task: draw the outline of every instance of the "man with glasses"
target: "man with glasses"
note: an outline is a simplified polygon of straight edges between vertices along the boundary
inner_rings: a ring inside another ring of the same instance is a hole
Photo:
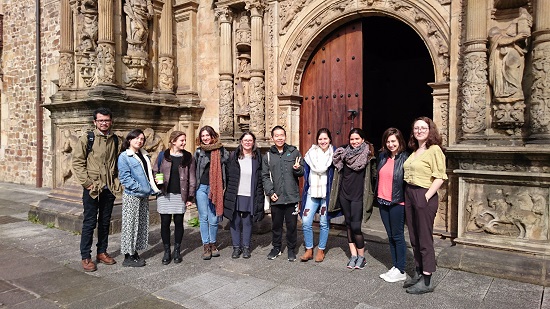
[[[90,272],[97,270],[96,264],[91,260],[91,248],[93,241],[93,235],[96,224],[98,228],[97,235],[98,236],[96,262],[111,265],[117,263],[107,252],[110,223],[115,196],[121,194],[121,187],[116,166],[117,158],[120,151],[120,143],[117,136],[111,131],[112,121],[112,113],[110,109],[102,107],[93,112],[94,131],[82,136],[74,149],[73,168],[77,179],[83,187],[83,219],[80,247],[83,271]]]

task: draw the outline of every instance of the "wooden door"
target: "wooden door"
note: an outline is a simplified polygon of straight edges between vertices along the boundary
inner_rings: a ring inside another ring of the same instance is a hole
[[[324,127],[329,128],[332,134],[332,144],[338,147],[348,143],[348,134],[352,126],[362,128],[362,117],[361,113],[363,100],[363,37],[361,20],[343,26],[330,34],[315,51],[309,61],[304,72],[301,87],[301,94],[303,98],[300,113],[300,148],[303,155],[314,144],[317,130]],[[350,111],[358,112],[352,120]]]

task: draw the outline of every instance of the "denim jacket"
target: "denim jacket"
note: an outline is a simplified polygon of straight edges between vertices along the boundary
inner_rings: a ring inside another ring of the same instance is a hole
[[[147,197],[152,194],[158,193],[160,191],[155,184],[151,166],[150,158],[148,152],[143,149],[140,149],[141,154],[144,156],[147,166],[145,167],[140,159],[130,148],[120,154],[118,158],[118,165],[119,179],[124,188],[124,193],[134,196],[141,197]],[[149,176],[149,179],[147,178],[145,170]]]

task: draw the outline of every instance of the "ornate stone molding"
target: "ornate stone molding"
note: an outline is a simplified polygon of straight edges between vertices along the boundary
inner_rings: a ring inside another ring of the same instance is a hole
[[[170,57],[159,57],[159,77],[158,84],[159,90],[164,91],[172,92],[174,88],[174,60]]]
[[[264,107],[265,105],[265,85],[264,81],[262,77],[253,76],[250,81],[250,130],[254,132],[260,136],[264,136],[266,131],[264,118],[265,119]]]
[[[225,136],[232,136],[234,131],[233,126],[233,118],[234,114],[233,107],[233,101],[234,93],[233,84],[232,80],[220,80],[219,85],[219,121],[220,135]]]
[[[459,98],[460,104],[462,108],[462,131],[467,134],[475,134],[485,130],[486,126],[485,120],[486,114],[487,77],[487,57],[485,52],[470,52],[464,56],[463,67],[464,71],[460,87],[461,91]]]
[[[322,6],[315,9],[294,28],[302,30],[291,34],[281,53],[282,58],[279,62],[279,95],[295,95],[299,93],[301,78],[303,71],[315,44],[320,40],[319,33],[332,26],[337,21],[341,24],[341,20],[359,14],[385,14],[396,18],[410,25],[426,42],[434,63],[437,83],[449,80],[449,26],[440,13],[420,2],[409,0],[368,1],[356,0],[338,0],[323,2]]]
[[[550,42],[542,42],[533,49],[533,70],[533,83],[531,89],[531,107],[530,111],[531,119],[531,134],[550,134]],[[550,30],[546,30],[548,36],[550,36]]]
[[[60,52],[59,65],[59,86],[62,88],[71,88],[74,84],[75,71],[74,64],[74,57],[72,52]]]
[[[219,23],[231,23],[233,19],[233,14],[232,10],[228,7],[226,6],[222,6],[224,7],[217,7],[214,11]]]
[[[285,1],[281,1],[279,5],[279,19],[281,22],[279,29],[279,35],[285,35],[290,25],[295,19],[296,14],[298,14],[305,6],[309,4],[313,0],[287,0]]]
[[[99,43],[97,50],[97,68],[95,77],[94,84],[115,84],[115,54],[114,45],[107,43]]]

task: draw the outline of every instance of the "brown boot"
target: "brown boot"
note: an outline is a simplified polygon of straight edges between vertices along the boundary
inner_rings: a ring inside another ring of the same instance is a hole
[[[307,262],[309,260],[313,259],[313,249],[306,249],[305,253],[300,257],[300,260],[303,262]]]
[[[84,271],[87,272],[92,272],[97,270],[96,264],[90,259],[83,259],[82,262],[82,266]]]
[[[107,265],[111,265],[116,264],[116,261],[111,257],[110,257],[108,253],[101,253],[96,256],[96,262],[99,263],[103,263]]]
[[[205,244],[203,245],[204,251],[202,255],[202,259],[205,260],[210,260],[212,256],[212,253],[210,248],[210,244]]]
[[[214,257],[219,257],[220,255],[219,250],[218,250],[216,245],[215,243],[211,243],[210,246],[211,256]]]
[[[318,249],[317,252],[315,259],[315,262],[322,262],[324,260],[325,256],[324,250]]]

